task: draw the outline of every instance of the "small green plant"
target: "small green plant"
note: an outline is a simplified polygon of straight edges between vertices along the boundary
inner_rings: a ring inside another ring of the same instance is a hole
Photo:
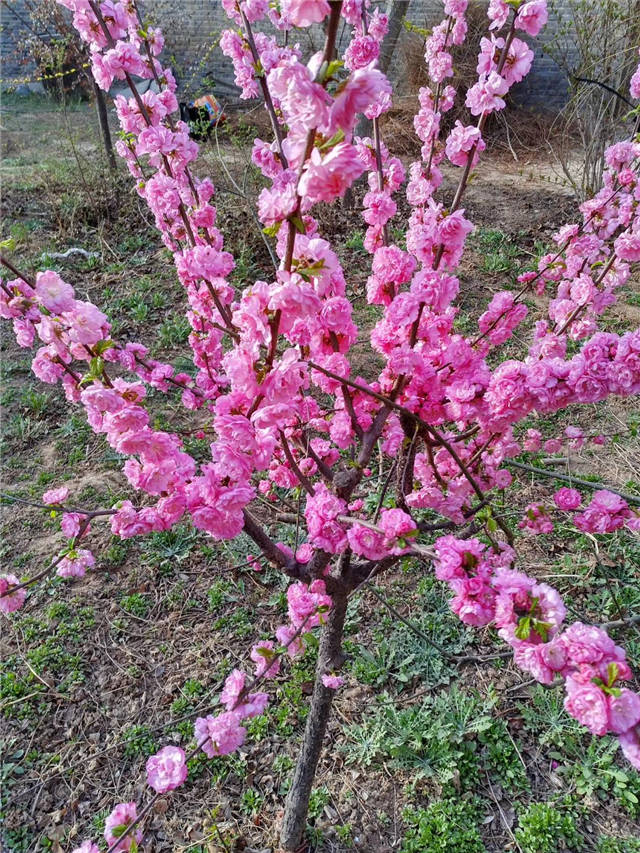
[[[140,724],[129,727],[124,733],[124,753],[127,758],[134,758],[139,756],[146,757],[154,753],[158,748],[157,743],[149,727],[145,725]]]
[[[347,238],[345,242],[346,247],[366,254],[366,251],[364,247],[364,235],[362,231],[358,230],[351,233]]]
[[[405,810],[403,817],[408,827],[400,850],[404,853],[458,853],[484,853],[485,849],[481,839],[478,824],[481,813],[481,802],[476,798],[470,799],[448,799],[436,801],[425,808],[411,809]]]
[[[597,853],[640,853],[640,839],[636,838],[620,838],[606,837],[599,840],[597,848]]]
[[[577,829],[575,816],[565,804],[542,803],[531,803],[519,816],[519,824],[515,832],[515,838],[523,853],[554,853],[561,850],[580,850],[584,845],[584,839]]]
[[[140,618],[144,618],[147,614],[150,608],[150,602],[147,596],[140,593],[134,593],[127,596],[123,596],[120,600],[120,605],[126,612],[131,614]]]
[[[170,348],[185,343],[191,330],[188,320],[179,313],[166,319],[158,329],[158,341],[161,346]]]
[[[224,578],[220,578],[215,580],[209,589],[207,595],[209,610],[213,612],[217,611],[224,603],[234,600],[234,596],[230,595],[234,587],[232,582]]]
[[[40,417],[46,412],[50,399],[50,395],[45,392],[38,392],[32,388],[27,388],[22,392],[20,401],[24,408],[31,414],[36,417]]]
[[[320,818],[329,802],[330,796],[328,789],[325,786],[312,790],[310,797],[308,815],[310,819],[316,820]]]
[[[420,705],[400,710],[388,703],[364,718],[363,723],[350,726],[346,729],[351,741],[346,747],[348,763],[357,763],[366,766],[386,760],[390,765],[412,770],[415,780],[424,777],[437,779],[441,785],[453,785],[467,789],[477,781],[479,772],[479,736],[489,731],[495,722],[490,715],[492,700],[472,694],[467,694],[455,687],[441,693],[434,699],[428,698]]]
[[[353,826],[349,823],[336,826],[336,833],[342,844],[348,848],[352,848],[354,843],[353,834]]]
[[[260,810],[264,802],[264,797],[254,788],[249,788],[243,792],[241,799],[241,803],[240,807],[243,812],[249,815],[257,814]]]

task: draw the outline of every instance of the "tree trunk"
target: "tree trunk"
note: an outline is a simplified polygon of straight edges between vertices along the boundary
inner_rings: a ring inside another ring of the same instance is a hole
[[[280,838],[282,849],[288,853],[299,850],[303,841],[310,797],[317,767],[320,756],[335,691],[323,685],[322,676],[328,671],[338,668],[342,663],[342,641],[347,603],[346,593],[335,594],[333,596],[333,606],[329,614],[320,642],[314,689],[302,743],[286,804]]]
[[[107,109],[104,94],[92,77],[93,88],[96,102],[96,107],[105,151],[110,169],[115,172],[117,166],[108,121]]]
[[[386,74],[397,45],[402,28],[404,18],[408,9],[410,0],[389,0],[386,12],[389,20],[387,33],[384,38],[381,47],[378,66]]]

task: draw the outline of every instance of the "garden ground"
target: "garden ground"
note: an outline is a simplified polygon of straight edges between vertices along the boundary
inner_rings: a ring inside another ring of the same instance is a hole
[[[448,611],[446,591],[426,565],[410,560],[374,587],[365,587],[350,607],[347,628],[347,684],[339,693],[311,804],[308,835],[313,850],[473,853],[483,851],[632,853],[640,850],[640,776],[620,759],[612,738],[591,738],[563,712],[561,688],[540,688],[512,665],[493,630],[469,631]],[[122,543],[98,522],[88,538],[98,560],[94,571],[78,582],[47,581],[34,590],[20,615],[2,620],[0,701],[3,849],[68,851],[86,837],[101,838],[103,820],[117,801],[145,799],[144,761],[163,744],[192,744],[192,720],[214,710],[221,681],[234,665],[243,666],[256,635],[270,638],[286,607],[286,582],[269,567],[258,573],[245,565],[249,540],[220,545],[186,527]],[[110,315],[119,339],[140,339],[161,357],[187,370],[185,301],[171,264],[127,175],[110,175],[101,157],[93,113],[87,104],[59,107],[44,99],[5,99],[3,110],[3,237],[17,266],[27,273],[52,266]],[[189,784],[158,802],[145,825],[145,849],[157,851],[271,851],[312,685],[313,647],[287,676],[275,680],[276,699],[265,716],[251,721],[246,747],[230,758],[191,760]],[[130,495],[118,457],[54,391],[30,374],[30,352],[18,348],[6,323],[2,330],[3,494],[37,502],[47,487],[68,484],[75,505],[100,508]],[[516,275],[543,252],[555,228],[571,216],[576,204],[538,149],[491,155],[468,191],[467,211],[477,226],[463,269],[461,301],[476,316],[494,291],[514,285]],[[640,609],[640,541],[628,532],[605,537],[579,536],[559,524],[551,537],[519,540],[524,570],[560,588],[575,618],[599,622],[627,618]],[[247,162],[255,115],[235,120],[219,142],[207,142],[203,164],[218,186],[219,222],[238,263],[232,280],[238,287],[271,274],[269,253],[244,200],[255,195],[256,179]],[[529,462],[640,494],[640,447],[636,401],[615,402],[535,421],[549,437],[571,423],[612,438],[606,446]],[[3,568],[26,578],[39,572],[62,542],[51,514],[3,499]],[[376,320],[364,297],[367,261],[357,210],[320,211],[322,231],[336,241],[363,331]],[[156,394],[151,397],[156,424],[185,434],[185,444],[200,459],[207,450],[177,399]],[[559,483],[525,474],[504,512],[516,523],[531,496],[550,496]],[[640,325],[640,285],[637,279],[627,286],[609,322],[617,331]],[[612,632],[640,673],[640,627],[636,624]],[[528,324],[513,341],[510,352],[520,354],[540,304],[531,301]],[[73,246],[97,253],[91,258],[46,259]],[[291,538],[291,530],[272,525],[275,538]],[[373,371],[361,346],[360,372]]]

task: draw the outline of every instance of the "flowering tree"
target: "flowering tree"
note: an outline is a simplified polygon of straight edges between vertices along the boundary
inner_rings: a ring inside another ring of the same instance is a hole
[[[0,579],[0,607],[7,614],[23,605],[27,586],[48,573],[80,578],[95,562],[84,543],[96,518],[108,518],[113,533],[123,538],[169,529],[183,518],[218,541],[248,534],[264,558],[292,579],[287,592],[289,621],[249,651],[255,673],[233,669],[220,696],[220,713],[195,720],[195,744],[209,756],[229,754],[245,741],[243,721],[263,712],[270,698],[256,687],[281,671],[284,658],[299,655],[312,628],[322,627],[311,708],[281,828],[282,848],[296,851],[303,836],[310,791],[343,658],[341,644],[348,598],[408,554],[425,561],[452,590],[451,607],[468,626],[495,625],[521,667],[544,685],[563,678],[566,710],[594,734],[615,733],[629,762],[640,768],[640,696],[622,685],[632,676],[623,652],[600,627],[565,621],[566,611],[558,591],[518,570],[512,531],[492,504],[492,493],[512,483],[505,461],[542,446],[541,432],[519,428],[526,416],[640,392],[640,330],[620,335],[601,331],[599,321],[640,256],[640,142],[631,140],[608,149],[605,186],[555,238],[555,247],[519,279],[520,289],[497,292],[468,337],[455,330],[458,267],[472,226],[461,204],[484,147],[483,130],[489,115],[504,108],[507,91],[528,73],[534,55],[522,35],[536,36],[547,20],[545,0],[490,0],[476,83],[463,96],[476,122],[440,135],[441,120],[459,95],[450,85],[454,49],[465,40],[465,0],[444,0],[444,19],[427,38],[425,56],[433,86],[422,89],[414,127],[423,144],[421,160],[411,164],[405,190],[411,209],[404,248],[392,243],[388,224],[405,181],[405,168],[382,142],[378,118],[391,106],[391,85],[375,64],[388,21],[365,0],[222,1],[233,25],[221,39],[245,98],[263,97],[274,139],[254,141],[253,160],[269,182],[258,199],[258,215],[281,260],[272,281],[254,281],[236,293],[227,280],[235,264],[216,225],[213,184],[190,171],[199,149],[176,116],[174,76],[161,64],[162,34],[144,25],[134,1],[61,0],[90,49],[95,80],[106,91],[117,78],[131,85],[131,98],[115,98],[122,131],[117,147],[146,200],[187,294],[194,375],[152,359],[143,344],[113,339],[107,317],[50,269],[31,280],[2,258],[14,278],[2,282],[0,313],[12,322],[21,347],[40,342],[31,367],[41,381],[61,384],[68,401],[83,406],[90,424],[124,458],[124,476],[141,497],[96,510],[70,505],[66,487],[45,492],[42,506],[59,509],[66,545],[40,575],[23,582],[11,574]],[[376,378],[356,375],[349,356],[358,335],[340,261],[311,215],[315,204],[335,202],[363,174],[369,180],[362,215],[368,226],[364,245],[373,258],[366,296],[380,316],[369,337],[372,352],[384,365]],[[613,491],[599,490],[586,507],[573,487],[556,492],[554,509],[530,503],[520,526],[532,533],[548,533],[556,511],[582,531],[640,530],[640,515]],[[109,851],[137,849],[141,821],[158,796],[185,783],[187,755],[177,746],[165,746],[147,762],[147,781],[155,793],[140,811],[134,802],[118,804],[104,826]],[[180,396],[201,435],[211,435],[210,458],[200,463],[186,452],[178,435],[153,428],[144,402],[148,387]],[[548,318],[538,321],[524,358],[500,360],[500,349],[527,315],[524,296],[549,293]],[[267,17],[279,32],[325,24],[324,51],[305,63],[294,40],[253,31]],[[297,529],[295,550],[272,539],[253,501],[259,496],[289,508],[279,516]],[[394,495],[394,508],[371,507],[363,499],[373,490],[372,457],[377,451],[387,460],[381,496]],[[453,199],[436,200],[445,160],[461,170]],[[334,55],[340,21],[353,29],[342,61]],[[354,137],[353,128],[362,113],[373,121],[373,139]],[[154,79],[157,90],[138,94],[132,76]],[[565,438],[578,446],[586,440],[580,430],[570,427]],[[632,80],[631,95],[640,98],[640,69]],[[556,435],[544,444],[549,451],[562,445]],[[435,531],[441,533],[431,548],[423,543]],[[98,851],[88,840],[77,850]]]

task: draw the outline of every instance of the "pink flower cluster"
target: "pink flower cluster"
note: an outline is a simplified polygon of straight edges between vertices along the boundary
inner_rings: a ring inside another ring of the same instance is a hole
[[[594,493],[592,500],[584,510],[573,517],[573,521],[576,527],[582,531],[594,533],[611,533],[625,526],[636,531],[640,530],[640,515],[633,513],[628,504],[623,498],[607,490],[599,490]]]
[[[32,369],[45,382],[62,384],[68,400],[82,404],[92,427],[123,458],[126,480],[149,504],[118,503],[110,527],[121,538],[168,529],[184,518],[216,539],[232,538],[251,526],[247,507],[258,491],[271,502],[285,490],[304,490],[306,539],[294,554],[284,546],[264,549],[269,559],[297,579],[287,591],[289,622],[249,651],[258,679],[277,676],[284,651],[292,657],[302,652],[302,633],[321,624],[330,609],[331,556],[347,553],[375,562],[412,552],[424,509],[463,525],[488,493],[512,482],[503,463],[523,450],[558,452],[564,444],[531,429],[518,441],[513,432],[526,416],[640,392],[640,331],[616,335],[599,331],[599,321],[640,258],[640,144],[622,141],[607,149],[604,188],[581,206],[582,221],[565,226],[555,237],[556,248],[520,277],[521,294],[506,289],[495,294],[471,336],[459,332],[456,272],[473,226],[461,204],[467,180],[483,152],[486,117],[505,106],[505,95],[530,71],[532,50],[514,31],[536,36],[548,17],[544,0],[516,4],[491,0],[488,9],[489,37],[481,41],[477,82],[463,95],[476,122],[456,125],[442,138],[443,117],[459,97],[451,81],[456,49],[466,40],[466,0],[445,0],[445,19],[432,30],[424,47],[432,85],[421,90],[414,128],[422,144],[420,161],[411,164],[406,192],[412,210],[404,243],[389,239],[405,169],[383,144],[378,119],[391,105],[391,85],[376,65],[387,19],[363,0],[346,0],[339,11],[351,31],[344,69],[316,54],[306,63],[297,45],[251,29],[267,17],[281,30],[318,24],[338,8],[322,0],[284,0],[274,9],[264,0],[223,1],[234,26],[220,40],[245,97],[266,95],[275,139],[255,142],[252,158],[267,180],[257,211],[281,263],[270,281],[254,281],[236,292],[228,281],[234,265],[216,225],[213,184],[190,171],[198,149],[176,112],[176,81],[159,60],[163,36],[142,27],[132,3],[63,0],[89,48],[95,77],[104,88],[135,75],[155,82],[146,94],[115,99],[122,136],[117,146],[155,220],[187,295],[194,376],[152,359],[141,344],[114,342],[106,316],[53,271],[40,272],[32,284],[17,277],[0,287],[0,315],[11,320],[20,346],[41,342]],[[593,731],[617,733],[628,755],[640,756],[636,695],[617,684],[630,676],[623,654],[603,632],[576,624],[563,631],[564,607],[556,591],[515,570],[510,547],[488,548],[476,539],[439,538],[435,573],[453,589],[452,608],[467,625],[495,624],[520,665],[545,684],[560,675],[567,683],[567,710]],[[341,264],[313,216],[313,205],[341,197],[365,171],[369,187],[364,199],[365,247],[372,257],[366,299],[381,309],[369,341],[383,368],[372,382],[356,375],[349,354],[358,337]],[[242,670],[232,671],[220,696],[225,711],[196,720],[196,740],[208,756],[227,754],[244,744],[244,722],[266,708],[267,693],[253,693]],[[145,402],[148,386],[163,392],[176,387],[187,410],[199,409],[214,435],[206,459],[197,463],[176,434],[152,428]],[[602,490],[575,519],[577,528],[597,532],[638,527],[638,517],[616,496]],[[492,349],[509,340],[526,316],[523,294],[549,294],[548,319],[538,322],[525,358],[490,359]],[[398,466],[398,507],[373,514],[368,509],[373,448]],[[149,761],[148,783],[160,793],[184,781],[184,753],[168,746]],[[77,538],[86,515],[64,509],[65,488],[45,493],[44,504],[61,509],[64,535]],[[73,542],[57,569],[64,576],[83,574],[94,558]],[[452,203],[436,199],[445,159],[458,168],[460,181]],[[16,577],[0,578],[0,609],[14,611],[25,599]],[[120,804],[106,823],[111,838],[136,819],[135,804]],[[552,521],[537,500],[527,508],[522,527],[548,533]],[[581,496],[567,488],[556,493],[556,507],[573,513]],[[374,120],[372,139],[353,138],[359,114]],[[586,439],[575,429],[564,437],[575,447]],[[325,672],[323,684],[334,690],[341,677]]]
[[[553,525],[543,504],[536,502],[527,505],[525,509],[525,513],[519,524],[519,528],[537,534],[546,534],[553,531]]]
[[[10,573],[5,575],[0,576],[0,613],[7,615],[18,610],[23,606],[27,593],[26,588],[14,589],[20,585],[20,581],[18,577]]]
[[[460,540],[447,535],[436,541],[436,577],[447,582],[456,595],[449,604],[465,624],[478,625],[495,624],[501,637],[514,648],[514,662],[541,683],[550,684],[557,676],[565,679],[565,707],[568,713],[595,734],[618,734],[625,754],[634,766],[640,767],[640,728],[640,696],[619,683],[632,677],[623,652],[601,628],[576,622],[563,628],[566,611],[557,590],[508,567],[515,555],[506,545],[500,552],[488,547],[476,539]]]
[[[134,842],[138,845],[142,839],[142,833],[140,829],[136,829],[128,834],[118,844],[118,839],[120,839],[127,827],[137,819],[137,807],[135,802],[119,803],[108,816],[105,821],[104,838],[109,846],[116,845],[113,851],[129,851]]]
[[[150,787],[158,793],[165,793],[178,787],[187,779],[187,767],[184,751],[178,747],[172,746],[166,746],[147,760],[146,765],[147,781]]]
[[[286,652],[293,659],[303,651],[302,635],[324,622],[324,615],[330,610],[332,604],[323,580],[317,579],[308,586],[303,583],[294,583],[287,589],[289,624],[280,626],[275,632],[281,646],[279,650],[271,640],[260,641],[251,648],[250,658],[256,664],[255,679],[274,678],[280,671],[282,653]],[[228,754],[236,750],[245,742],[246,730],[241,721],[263,714],[268,702],[268,693],[250,693],[246,674],[238,669],[234,669],[227,678],[219,700],[227,709],[222,713],[197,719],[194,727],[196,742],[209,757]]]

